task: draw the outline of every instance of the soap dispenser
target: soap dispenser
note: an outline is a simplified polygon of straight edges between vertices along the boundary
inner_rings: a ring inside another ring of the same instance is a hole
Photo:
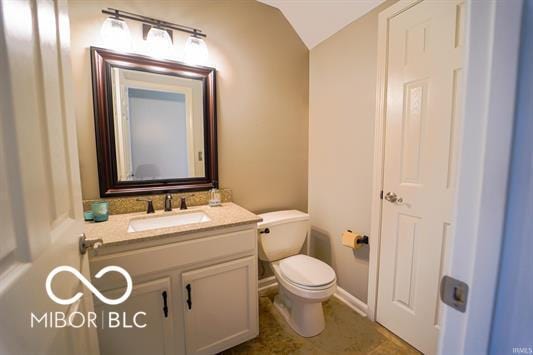
[[[221,204],[220,192],[216,187],[216,183],[215,181],[214,186],[210,191],[210,193],[209,206],[212,207],[220,206]]]

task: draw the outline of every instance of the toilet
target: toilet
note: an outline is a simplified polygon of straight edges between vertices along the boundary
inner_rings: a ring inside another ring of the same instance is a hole
[[[336,275],[334,270],[327,264],[315,258],[300,253],[309,232],[310,223],[308,214],[295,210],[287,210],[260,214],[263,220],[258,225],[259,259],[269,262],[279,285],[279,291],[274,301],[274,305],[294,330],[303,337],[311,337],[319,334],[325,329],[325,323],[322,303],[336,292]]]

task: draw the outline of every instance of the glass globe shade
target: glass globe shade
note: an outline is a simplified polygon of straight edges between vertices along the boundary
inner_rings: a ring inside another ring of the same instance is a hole
[[[192,35],[187,39],[185,46],[185,50],[184,57],[185,61],[194,64],[206,64],[208,57],[208,50],[207,46],[204,41],[200,38]]]
[[[102,26],[101,31],[101,35],[104,41],[106,47],[113,49],[120,49],[124,50],[130,49],[131,45],[131,39],[130,32],[128,26],[125,21],[115,18],[110,17],[105,20]]]
[[[147,35],[146,42],[147,40],[149,54],[156,57],[169,57],[171,53],[172,45],[172,41],[168,32],[165,30],[158,28],[152,27],[149,31]]]

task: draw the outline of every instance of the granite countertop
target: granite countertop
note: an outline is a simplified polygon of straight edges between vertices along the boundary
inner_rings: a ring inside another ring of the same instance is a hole
[[[249,224],[255,224],[263,220],[262,218],[243,208],[233,203],[224,203],[218,207],[210,207],[206,205],[190,207],[186,210],[173,209],[173,212],[165,212],[161,210],[157,210],[154,214],[147,214],[144,212],[139,212],[124,214],[110,215],[108,221],[104,222],[85,222],[84,227],[85,234],[88,240],[92,240],[100,238],[103,240],[103,245],[98,248],[136,243],[143,241],[176,237],[177,236]],[[203,211],[210,219],[210,221],[198,223],[194,223],[178,226],[134,232],[128,232],[128,226],[130,221],[134,219],[161,217],[194,212]]]

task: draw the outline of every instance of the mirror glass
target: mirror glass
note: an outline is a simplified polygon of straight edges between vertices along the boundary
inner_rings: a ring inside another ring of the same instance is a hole
[[[204,137],[204,112],[203,81],[201,80],[116,67],[111,67],[111,74],[116,160],[116,169],[119,181],[167,180],[200,177],[206,177],[204,153],[205,146]]]

